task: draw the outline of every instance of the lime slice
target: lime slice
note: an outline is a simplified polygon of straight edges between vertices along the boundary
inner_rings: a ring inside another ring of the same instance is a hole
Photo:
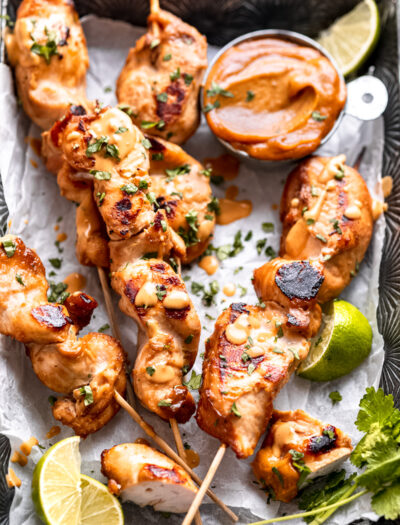
[[[324,308],[323,321],[320,332],[313,340],[310,351],[307,358],[300,366],[297,372],[301,377],[314,381],[329,381],[346,375],[356,368],[370,354],[372,342],[372,330],[366,317],[353,305],[345,301],[340,300],[329,303]]]
[[[358,69],[368,57],[374,48],[378,40],[380,31],[380,23],[378,10],[374,0],[363,0],[351,11],[337,20],[332,26],[322,32],[317,40],[332,56],[337,62],[340,69],[344,75],[348,75]]]
[[[123,511],[119,502],[108,490],[106,486],[98,481],[85,475],[81,474],[81,489],[82,493],[81,508],[81,518],[80,525],[101,525],[106,524],[119,525],[123,525],[124,521]]]
[[[79,437],[75,436],[60,441],[54,445],[41,457],[34,470],[32,482],[32,497],[37,512],[41,519],[48,525],[80,525],[81,490],[80,485],[80,468]]]

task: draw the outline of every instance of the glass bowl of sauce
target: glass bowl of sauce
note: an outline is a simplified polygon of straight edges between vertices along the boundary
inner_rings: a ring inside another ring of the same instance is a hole
[[[342,116],[346,100],[346,87],[343,76],[332,58],[318,43],[301,34],[284,30],[261,30],[244,35],[227,44],[215,57],[207,70],[201,95],[202,108],[209,126],[220,142],[232,153],[241,158],[254,159],[261,161],[286,161],[302,158],[314,152],[335,130]]]

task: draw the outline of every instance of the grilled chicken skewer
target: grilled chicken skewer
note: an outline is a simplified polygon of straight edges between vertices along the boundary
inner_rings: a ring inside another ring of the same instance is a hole
[[[271,425],[261,448],[258,452],[252,465],[254,473],[263,486],[273,495],[274,499],[285,502],[290,502],[297,494],[305,479],[310,479],[327,474],[336,468],[342,462],[349,457],[352,450],[351,439],[339,429],[331,425],[324,424],[310,416],[301,410],[283,412],[274,410],[271,420]]]
[[[33,368],[39,379],[49,388],[63,396],[54,403],[53,410],[54,417],[66,425],[72,427],[76,434],[85,437],[103,427],[118,412],[119,406],[114,399],[114,389],[124,395],[126,382],[124,367],[125,363],[125,355],[118,341],[105,334],[91,333],[77,339],[77,332],[89,323],[92,312],[97,306],[96,301],[83,292],[76,292],[68,297],[64,304],[49,303],[47,299],[48,286],[43,265],[36,253],[25,246],[20,238],[8,235],[0,239],[0,332],[24,343],[32,363]]]
[[[220,453],[229,445],[240,459],[251,455],[273,412],[273,399],[298,365],[307,357],[311,343],[310,338],[317,334],[321,323],[321,309],[319,305],[338,296],[356,273],[372,236],[373,218],[371,197],[361,176],[356,170],[345,165],[345,155],[330,158],[314,157],[301,163],[288,177],[281,202],[281,219],[283,223],[280,258],[270,261],[254,272],[254,286],[262,304],[256,307],[235,303],[217,319],[215,330],[207,344],[203,368],[203,379],[196,419],[202,429],[221,440]],[[199,501],[197,496],[183,524],[188,525]]]
[[[310,339],[318,332],[321,321],[321,310],[319,304],[336,297],[349,282],[365,253],[371,238],[373,225],[371,197],[361,175],[355,170],[345,165],[345,156],[330,158],[314,157],[305,161],[289,175],[283,194],[281,206],[281,218],[284,223],[281,244],[281,256],[265,264],[254,272],[254,286],[263,306],[233,305],[218,318],[215,331],[207,344],[199,406],[196,418],[201,427],[233,448],[239,458],[251,455],[272,414],[272,400],[300,362],[306,358],[310,347]]]
[[[108,450],[103,451],[101,456],[102,474],[108,478],[108,487],[111,492],[121,497],[123,501],[132,501],[141,506],[152,505],[155,511],[181,513],[186,512],[197,492],[197,488],[185,470],[169,458],[146,444],[132,443],[126,443],[115,446]]]
[[[86,114],[85,107],[90,107],[85,96],[85,78],[88,62],[85,40],[75,12],[69,1],[35,2],[25,0],[19,9],[16,33],[7,35],[7,46],[11,62],[16,68],[18,88],[26,112],[41,128],[46,129],[70,107],[72,114],[77,116]],[[78,257],[83,264],[97,266],[106,301],[109,297],[104,270],[101,268],[108,266],[109,256],[104,224],[99,214],[92,193],[92,185],[84,181],[73,181],[69,178],[71,170],[67,169],[59,174],[60,187],[68,193],[68,198],[80,204],[77,214],[77,249]],[[49,170],[58,172],[63,164],[62,157],[58,154],[57,149],[50,139],[47,143],[51,150],[47,152]],[[30,32],[31,43],[26,37],[28,24],[39,27],[43,33]],[[118,335],[113,315],[109,315],[113,325],[113,334]],[[45,68],[38,60],[38,55],[42,56],[46,64]],[[56,62],[52,55],[58,55],[58,60],[63,59],[62,65]],[[183,77],[187,86],[190,77],[189,73]],[[198,79],[196,74],[193,86],[197,83]],[[64,54],[59,53],[62,46]],[[96,196],[101,198],[102,192]],[[69,76],[66,80],[64,73]],[[79,65],[76,61],[79,56]]]
[[[55,121],[63,116],[71,104],[86,105],[86,74],[89,64],[85,38],[76,12],[71,0],[23,0],[18,9],[14,31],[7,30],[5,41],[9,60],[15,71],[18,93],[25,111],[35,124],[44,129],[48,129]]]
[[[166,261],[176,256],[185,261],[190,261],[206,248],[214,227],[215,217],[208,207],[212,197],[207,177],[200,173],[202,167],[178,147],[158,139],[147,140],[132,123],[126,113],[116,108],[98,108],[92,114],[77,116],[71,113],[44,135],[45,150],[52,165],[61,164],[55,157],[62,155],[62,164],[57,177],[63,193],[73,198],[79,187],[92,188],[94,198],[108,233],[113,287],[121,296],[120,305],[123,311],[136,320],[142,332],[146,333],[137,358],[133,376],[136,394],[144,405],[165,419],[173,417],[180,422],[186,421],[194,411],[194,404],[191,394],[182,384],[183,373],[192,367],[196,355],[200,331],[200,324],[183,282]],[[153,159],[149,177],[148,150],[148,146]]]
[[[196,130],[200,121],[198,98],[201,83],[207,64],[207,43],[205,38],[195,29],[167,11],[161,10],[157,6],[153,6],[148,21],[148,32],[137,41],[135,47],[131,49],[117,82],[117,97],[120,105],[129,106],[135,124],[151,134],[166,138],[177,144],[185,142]]]
[[[281,202],[281,218],[283,225],[280,254],[283,259],[298,260],[309,260],[310,264],[319,263],[323,265],[324,280],[318,292],[317,301],[322,304],[338,296],[356,274],[367,249],[372,235],[373,223],[372,202],[367,186],[358,172],[352,167],[345,165],[345,155],[334,157],[310,157],[291,172],[285,186]],[[267,277],[264,285],[263,280],[272,267],[285,262],[273,260],[254,271],[254,286],[259,297],[270,297],[270,291],[266,288],[271,280]]]

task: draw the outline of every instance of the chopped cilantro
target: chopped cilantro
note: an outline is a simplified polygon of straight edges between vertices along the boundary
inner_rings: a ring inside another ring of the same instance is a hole
[[[84,396],[84,405],[87,406],[93,403],[94,402],[92,389],[91,389],[90,385],[86,385],[79,388],[79,390],[80,394]]]
[[[189,380],[187,382],[183,381],[183,384],[189,388],[191,390],[197,390],[200,388],[202,380],[202,374],[197,374],[193,369]]]
[[[206,91],[207,96],[210,97],[221,95],[221,96],[229,98],[233,98],[234,97],[233,93],[229,91],[224,89],[216,83],[213,81],[211,84],[211,88]]]
[[[2,242],[3,247],[7,257],[10,258],[15,254],[16,249],[16,245],[13,240],[9,239],[7,239]]]
[[[323,121],[328,117],[324,115],[323,115],[318,111],[313,111],[311,117],[316,121],[321,122],[319,121]]]
[[[218,108],[220,107],[220,103],[218,99],[213,102],[215,103],[209,103],[203,108],[203,112],[206,113],[207,113],[216,108]]]
[[[333,404],[340,403],[338,402],[342,401],[342,395],[337,391],[332,391],[331,393],[330,391],[329,398],[331,399],[332,403]]]

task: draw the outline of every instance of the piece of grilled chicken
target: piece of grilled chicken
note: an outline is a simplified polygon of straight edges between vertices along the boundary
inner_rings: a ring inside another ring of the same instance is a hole
[[[47,297],[48,284],[42,262],[34,251],[26,247],[20,238],[8,235],[0,239],[0,332],[25,343],[34,370],[38,377],[49,389],[64,395],[54,403],[53,414],[56,419],[73,428],[76,434],[84,437],[102,428],[115,414],[119,408],[113,397],[114,389],[124,395],[126,381],[124,369],[125,355],[119,343],[113,338],[105,334],[93,333],[77,338],[78,331],[89,323],[92,312],[97,306],[96,300],[82,292],[76,292],[68,297],[63,305],[48,302]]]
[[[319,289],[317,299],[319,303],[324,303],[338,296],[356,274],[370,242],[373,228],[372,200],[365,182],[357,170],[346,165],[344,154],[334,157],[312,157],[303,162],[290,173],[285,186],[281,202],[281,218],[283,225],[280,253],[281,258],[301,261],[308,260],[310,264],[319,264],[323,266],[324,281]],[[259,297],[268,301],[271,296],[268,286],[272,281],[268,274],[276,269],[277,264],[284,265],[284,260],[272,260],[254,271],[254,286]]]
[[[167,11],[159,10],[148,17],[148,32],[138,40],[135,47],[131,49],[117,82],[117,97],[120,105],[130,106],[134,123],[148,130],[150,134],[164,137],[178,144],[185,142],[196,130],[200,121],[198,98],[200,86],[207,63],[207,43],[205,38],[195,29]]]
[[[213,335],[207,343],[203,371],[203,381],[196,418],[201,428],[231,447],[240,459],[251,455],[272,414],[272,401],[295,369],[307,355],[310,348],[310,339],[317,334],[321,323],[321,309],[319,305],[337,296],[349,282],[352,275],[356,272],[371,239],[373,225],[371,199],[366,185],[358,172],[344,164],[346,158],[341,155],[333,158],[314,157],[305,161],[289,175],[281,202],[281,217],[283,224],[281,256],[255,270],[253,284],[263,306],[233,305],[218,317]],[[287,341],[288,335],[296,338],[297,344]],[[260,330],[264,332],[261,343],[258,339]]]
[[[123,501],[131,501],[142,507],[148,505],[153,506],[155,511],[181,513],[187,512],[197,492],[197,488],[187,473],[177,463],[148,445],[136,443],[124,443],[103,451],[101,455],[101,468],[103,475],[107,477],[109,490],[113,493],[121,497]]]
[[[85,38],[72,0],[23,0],[18,9],[14,31],[7,30],[5,41],[10,64],[14,66],[18,93],[25,111],[32,120],[42,129],[48,129],[59,118],[63,116],[71,104],[85,105],[86,74],[89,64]]]
[[[260,306],[251,306],[235,302],[218,317],[214,332],[207,342],[203,370],[203,381],[200,391],[200,399],[196,415],[196,420],[202,429],[231,447],[239,458],[246,458],[252,454],[261,436],[266,429],[273,410],[272,402],[280,390],[289,379],[291,374],[302,360],[307,357],[310,346],[310,337],[316,334],[320,324],[321,312],[319,306],[315,305],[308,318],[307,325],[302,318],[297,323],[296,312],[289,314],[287,310],[274,301],[269,301]]]
[[[120,308],[136,321],[142,333],[139,341],[140,349],[133,372],[135,390],[140,400],[145,406],[165,419],[173,417],[179,422],[184,422],[193,414],[195,407],[191,393],[182,384],[183,376],[192,366],[196,356],[200,332],[200,323],[180,275],[176,273],[176,258],[187,263],[206,249],[214,228],[215,216],[210,205],[212,197],[208,177],[202,173],[201,165],[177,146],[158,138],[145,139],[126,113],[118,108],[96,108],[88,115],[76,115],[71,112],[44,135],[44,147],[48,165],[59,167],[58,180],[62,193],[71,199],[83,203],[78,192],[83,191],[89,211],[84,213],[84,219],[88,221],[96,203],[99,213],[92,229],[97,232],[96,242],[91,253],[84,247],[89,244],[78,240],[78,248],[82,246],[86,252],[78,256],[81,261],[90,259],[96,265],[96,249],[102,249],[103,234],[98,226],[97,219],[104,223],[109,239],[112,286],[121,295]],[[91,190],[94,201],[86,197]]]
[[[293,411],[274,411],[271,420],[271,425],[261,448],[258,452],[252,466],[255,475],[265,489],[269,491],[273,499],[285,502],[289,502],[295,497],[305,480],[324,475],[336,469],[341,462],[348,458],[352,450],[351,439],[339,429],[329,424],[323,423],[311,417],[302,410]]]

